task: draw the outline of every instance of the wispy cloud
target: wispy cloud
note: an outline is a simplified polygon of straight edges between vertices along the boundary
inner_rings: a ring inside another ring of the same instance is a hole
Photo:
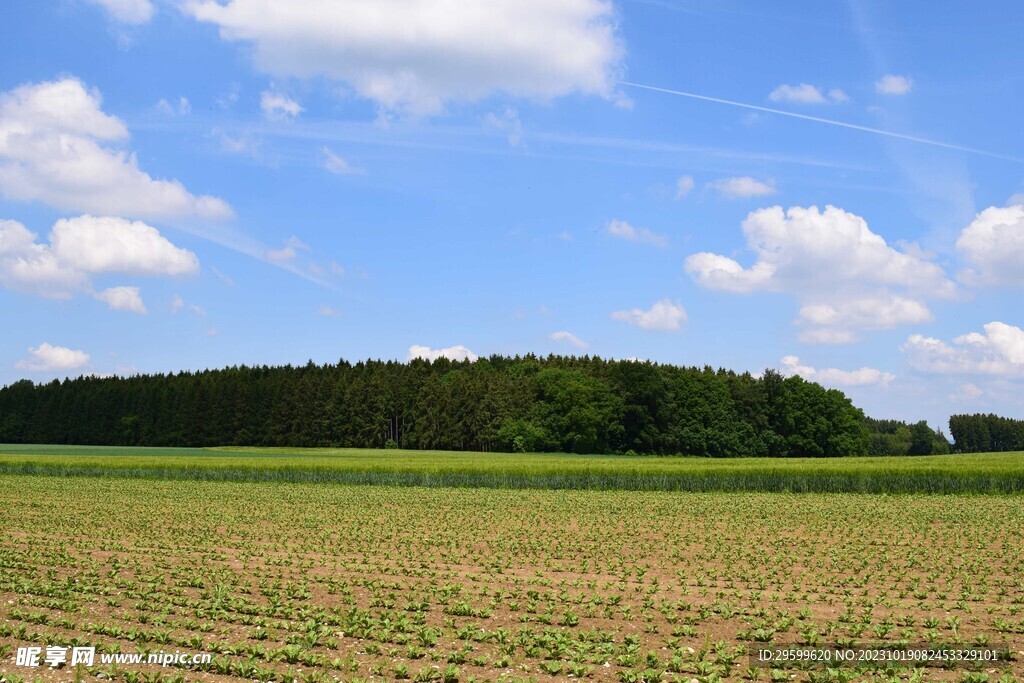
[[[549,337],[552,341],[568,343],[580,349],[585,349],[589,347],[589,344],[570,332],[566,331],[558,331],[549,335]]]
[[[709,188],[728,198],[737,199],[770,196],[777,192],[774,180],[763,181],[747,176],[718,179],[707,184]]]
[[[358,168],[353,166],[345,159],[335,153],[328,146],[323,146],[320,151],[323,167],[331,173],[338,175],[344,175],[361,174],[365,173],[364,169]]]
[[[894,132],[831,119],[777,109],[677,90],[630,82],[622,81],[620,85],[684,97],[704,101],[784,116],[873,134],[962,152],[1006,160],[1024,164],[1024,159],[971,147],[948,143],[921,137]]]
[[[605,229],[608,235],[624,240],[643,244],[647,244],[661,248],[666,248],[668,245],[668,238],[664,235],[656,233],[644,227],[635,227],[624,221],[616,219],[609,222]]]

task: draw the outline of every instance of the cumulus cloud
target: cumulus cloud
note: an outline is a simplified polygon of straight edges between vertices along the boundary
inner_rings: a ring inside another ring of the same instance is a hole
[[[956,244],[957,249],[972,266],[958,275],[967,284],[1024,286],[1024,204],[1016,204],[1006,207],[990,207],[981,212],[962,232]]]
[[[48,243],[37,242],[37,235],[16,221],[0,220],[0,285],[12,290],[57,299],[69,299],[77,293],[91,290],[91,279],[94,275],[115,273],[155,277],[190,275],[198,272],[198,260],[193,253],[172,244],[155,229],[141,222],[132,222],[124,219],[84,215],[76,218],[58,220],[51,230]],[[125,307],[126,295],[122,293],[96,297],[121,310],[136,310],[141,307],[141,298],[135,308]],[[138,299],[138,289],[121,287],[106,291],[134,289]]]
[[[268,119],[276,121],[289,121],[294,119],[304,110],[297,102],[286,95],[276,91],[269,90],[261,92],[260,106],[263,113]]]
[[[111,309],[115,310],[131,312],[145,315],[147,311],[140,295],[140,291],[138,287],[120,286],[103,290],[95,295],[96,298],[108,304]]]
[[[363,169],[357,168],[351,165],[347,160],[336,154],[329,148],[325,146],[321,148],[321,154],[323,166],[326,170],[334,174],[340,175],[359,174],[364,173]]]
[[[74,218],[57,220],[49,236],[51,248],[60,261],[75,269],[90,273],[120,273],[151,276],[170,276],[191,275],[198,272],[199,263],[194,253],[175,246],[154,228],[140,221],[130,221],[120,218],[85,215]]]
[[[549,335],[549,339],[558,342],[565,342],[584,350],[590,345],[570,332],[564,331],[558,331]]]
[[[190,0],[183,5],[184,11],[200,21],[218,25],[222,39],[250,44],[256,68],[279,77],[311,79],[321,77],[347,84],[357,94],[391,110],[406,110],[415,114],[437,114],[448,101],[474,101],[498,92],[544,100],[576,92],[612,98],[624,51],[618,34],[613,4],[605,0],[495,0],[485,3],[457,3],[450,0],[421,0],[367,3],[356,0],[295,0],[269,8],[267,0]]]
[[[606,232],[610,235],[623,240],[652,245],[661,248],[666,248],[668,245],[668,238],[664,235],[656,233],[644,227],[637,228],[624,221],[613,219],[606,227]]]
[[[836,103],[844,103],[850,101],[850,97],[841,89],[837,88],[833,88],[829,90],[828,95],[829,99]]]
[[[792,102],[808,104],[817,104],[826,102],[825,97],[817,87],[806,83],[801,83],[798,85],[790,85],[784,84],[779,86],[769,94],[769,99],[774,102]]]
[[[612,318],[646,330],[659,331],[675,331],[680,329],[681,324],[687,320],[687,315],[683,306],[666,298],[657,302],[648,310],[634,308],[630,310],[616,311],[611,314]]]
[[[10,199],[42,202],[63,210],[138,217],[143,219],[193,217],[224,219],[234,215],[228,204],[216,197],[192,195],[179,181],[156,179],[139,169],[135,155],[118,148],[130,135],[120,119],[103,113],[99,92],[88,89],[74,77],[57,81],[28,84],[0,94],[0,193]]]
[[[782,366],[781,372],[786,375],[797,375],[807,380],[819,383],[823,385],[840,387],[844,386],[887,385],[896,378],[893,374],[868,367],[862,367],[856,370],[850,371],[832,368],[817,369],[811,366],[801,364],[797,356],[789,355],[781,359]]]
[[[445,358],[454,361],[476,361],[479,357],[466,347],[461,345],[438,349],[433,349],[427,346],[417,345],[409,346],[407,361],[417,358],[432,361],[436,360],[440,358]]]
[[[692,176],[688,175],[684,175],[677,180],[675,197],[678,199],[682,198],[690,194],[695,186],[695,182]]]
[[[48,245],[35,243],[36,235],[16,221],[2,220],[0,224],[0,282],[5,288],[60,299],[70,298],[75,292],[86,288],[89,280],[87,274],[62,264]]]
[[[131,24],[140,24],[148,22],[154,13],[155,9],[151,0],[86,0],[86,1],[104,8],[111,17],[120,22]]]
[[[847,102],[849,98],[843,90],[836,88],[829,90],[827,96],[816,86],[804,82],[797,85],[784,84],[779,86],[769,94],[769,99],[774,102],[787,102],[803,104],[823,104],[829,101],[837,103]]]
[[[44,342],[37,347],[28,349],[29,358],[16,362],[16,368],[31,371],[64,371],[78,369],[88,366],[92,360],[88,354],[80,350],[73,350],[69,348],[57,346]]]
[[[802,341],[814,343],[849,343],[859,338],[859,332],[925,322],[931,319],[931,314],[922,299],[929,297],[952,297],[956,292],[956,286],[947,279],[942,268],[916,253],[901,252],[889,246],[881,236],[871,231],[863,218],[833,206],[821,211],[816,207],[793,207],[785,211],[777,206],[750,212],[742,226],[748,247],[755,255],[754,263],[746,268],[732,258],[712,253],[693,254],[685,260],[685,270],[699,284],[707,288],[736,293],[763,291],[786,293],[797,297],[801,304],[798,323],[805,328],[801,335]]]
[[[899,75],[887,74],[878,80],[875,84],[876,92],[887,95],[904,95],[910,92],[913,86],[913,82],[911,78]]]
[[[858,340],[852,330],[873,331],[891,329],[900,326],[930,322],[934,318],[927,306],[920,301],[893,294],[886,294],[839,300],[828,303],[815,303],[802,306],[799,312],[799,321],[812,327],[801,332],[800,340],[809,343],[848,343]]]
[[[917,334],[910,336],[901,348],[909,365],[920,371],[938,374],[968,374],[991,375],[1003,377],[1024,377],[1024,329],[1001,322],[995,321],[983,325],[983,333],[973,332],[954,338],[951,344],[938,339]]]
[[[774,195],[777,191],[774,180],[762,181],[748,176],[725,178],[708,183],[709,188],[716,191],[724,197],[736,199],[759,197]]]

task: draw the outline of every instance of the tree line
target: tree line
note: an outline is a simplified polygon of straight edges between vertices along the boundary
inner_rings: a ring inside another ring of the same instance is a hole
[[[923,420],[913,424],[896,420],[881,420],[866,418],[865,423],[870,435],[869,439],[868,454],[874,456],[903,455],[932,455],[949,454],[951,450],[950,443],[940,428],[933,429]]]
[[[768,369],[760,377],[725,370],[597,358],[527,355],[456,362],[448,360],[377,361],[297,366],[236,366],[223,369],[123,377],[86,376],[37,384],[25,379],[0,389],[0,443],[32,443],[161,446],[206,446],[385,447],[516,452],[631,453],[664,455],[806,457],[867,455],[878,447],[890,454],[917,452],[903,446],[902,424],[869,420],[842,392]],[[878,439],[891,426],[891,436]]]
[[[1016,420],[991,414],[951,415],[949,427],[957,452],[983,452],[1024,451],[1024,420]]]

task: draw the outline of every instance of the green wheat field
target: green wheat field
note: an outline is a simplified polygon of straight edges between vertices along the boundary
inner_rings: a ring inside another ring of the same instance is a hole
[[[75,476],[208,481],[323,483],[404,486],[530,489],[584,489],[607,490],[891,493],[1015,493],[1024,491],[1024,453],[999,453],[911,457],[728,459],[489,453],[351,449],[226,448],[201,449],[18,445],[0,445],[0,474]]]

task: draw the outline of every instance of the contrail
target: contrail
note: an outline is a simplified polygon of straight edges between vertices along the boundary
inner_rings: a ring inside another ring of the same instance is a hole
[[[946,143],[938,141],[850,123],[734,101],[686,92],[630,82],[619,81],[621,85],[675,95],[769,113],[841,127],[952,150],[964,152],[1020,163],[1024,163],[1023,159],[969,147]]]

